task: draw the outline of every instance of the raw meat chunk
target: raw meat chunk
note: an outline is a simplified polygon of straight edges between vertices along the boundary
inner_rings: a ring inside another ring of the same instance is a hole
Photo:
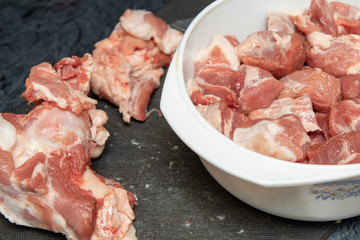
[[[307,35],[314,32],[322,32],[330,35],[335,37],[339,34],[335,19],[335,15],[334,11],[330,5],[326,0],[312,0],[311,2],[310,9],[306,9],[302,15],[295,16],[294,24],[303,32]]]
[[[269,11],[267,14],[267,31],[281,32],[289,34],[294,33],[295,33],[295,27],[292,21],[289,16],[285,13],[276,11]]]
[[[290,98],[283,98],[275,100],[271,105],[266,108],[254,110],[249,115],[250,119],[260,119],[265,118],[276,119],[284,115],[293,114],[299,117],[303,125],[304,129],[308,132],[312,132],[320,129],[316,121],[315,114],[313,110],[310,97],[306,95],[294,99]]]
[[[329,133],[332,137],[340,134],[349,132],[354,131],[360,131],[360,100],[345,100],[340,102],[334,107],[333,107],[329,113]]]
[[[249,121],[242,125],[240,124],[234,132],[233,139],[234,142],[246,148],[265,155],[283,160],[294,162],[300,162],[304,160],[306,156],[306,152],[310,146],[310,139],[306,133],[298,117],[294,115],[285,115],[275,120],[254,120],[254,125],[249,125]]]
[[[284,89],[284,85],[271,75],[271,73],[258,67],[247,65],[241,65],[240,70],[243,74],[245,76],[244,81],[244,86],[240,92],[240,96],[238,100],[239,106],[240,104],[239,110],[246,112],[249,112],[259,108],[263,108],[269,106],[279,95]]]
[[[343,160],[341,160],[336,164],[340,165],[351,164],[356,164],[360,163],[360,153],[354,153],[350,155],[350,156]]]
[[[335,21],[338,26],[342,26],[344,28],[343,32],[350,34],[360,34],[360,9],[354,6],[346,4],[341,2],[334,1],[329,3],[331,7],[335,13]]]
[[[275,78],[280,78],[302,68],[305,61],[305,50],[302,43],[302,39],[300,35],[296,33],[288,34],[280,32],[266,31],[261,31],[252,34],[243,42],[237,47],[237,53],[243,64],[256,66],[264,69],[270,72]]]
[[[340,83],[341,83],[342,99],[346,100],[349,99],[355,99],[360,98],[360,74],[356,74],[358,75],[348,75],[339,77]]]
[[[324,72],[319,69],[313,69],[305,66],[302,70],[296,71],[279,80],[285,86],[285,90],[280,94],[279,98],[288,97],[294,98],[305,95],[309,95],[312,101],[313,107],[316,110],[322,112],[326,112],[330,110],[336,103],[339,99],[341,94],[340,83],[338,79]]]
[[[89,158],[100,156],[109,134],[103,126],[107,120],[106,113],[95,108],[96,101],[89,98],[85,95],[91,73],[89,66],[92,66],[90,55],[86,55],[83,59],[75,57],[62,59],[56,64],[57,72],[49,63],[42,63],[32,68],[29,77],[26,81],[24,96],[28,101],[39,101],[34,109],[27,114],[0,113],[0,212],[12,222],[22,225],[50,230],[56,232],[63,233],[69,239],[120,239],[124,237],[131,239],[136,239],[132,222],[134,218],[133,206],[135,201],[134,195],[122,188],[119,183],[100,176],[90,169],[91,162]]]
[[[215,64],[211,65],[207,65],[198,71],[198,76],[190,80],[186,83],[189,95],[195,105],[200,104],[208,104],[213,103],[219,101],[223,101],[227,103],[227,105],[237,107],[238,105],[238,99],[240,90],[243,86],[243,82],[244,76],[240,71],[235,71],[231,69],[231,67],[226,64]]]
[[[218,131],[227,137],[232,139],[234,131],[239,124],[249,119],[242,113],[235,111],[222,102],[212,104],[206,105],[197,105],[196,108],[204,118],[206,120]]]
[[[311,149],[307,151],[307,155],[309,159],[309,164],[320,164],[329,165],[344,164],[347,160],[350,161],[350,158],[355,157],[354,154],[360,153],[360,133],[356,132],[350,132],[333,137],[312,147]]]
[[[232,45],[233,41],[229,40],[223,36],[218,34],[214,34],[211,41],[207,47],[196,54],[195,59],[194,65],[195,75],[206,65],[210,65],[223,63],[228,65],[234,70],[239,70],[240,62],[235,50],[234,46]]]
[[[343,35],[334,38],[329,35],[319,32],[315,32],[306,36],[312,47],[308,49],[306,47],[306,53],[307,55],[306,62],[310,67],[319,68],[328,73],[336,77],[339,77],[344,75],[359,74],[360,72],[360,35],[350,34]]]
[[[109,37],[96,43],[93,53],[95,68],[91,80],[91,87],[93,92],[101,98],[104,98],[111,102],[118,107],[124,121],[129,123],[132,116],[135,120],[144,121],[148,116],[147,107],[152,93],[160,84],[160,79],[164,72],[163,67],[170,65],[171,57],[182,37],[182,33],[169,27],[164,21],[156,17],[150,12],[139,10],[132,11],[127,9],[124,14]]]

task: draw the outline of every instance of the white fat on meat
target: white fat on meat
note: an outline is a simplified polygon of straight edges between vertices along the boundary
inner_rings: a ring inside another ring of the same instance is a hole
[[[286,130],[271,121],[264,120],[249,128],[237,128],[234,132],[233,141],[238,144],[250,150],[254,151],[258,153],[272,157],[283,160],[291,161],[295,161],[297,156],[285,146],[280,146],[275,140],[276,135],[280,134],[282,132]]]
[[[295,33],[295,27],[293,23],[290,19],[288,15],[286,13],[277,11],[268,11],[267,14],[267,30],[270,31],[280,32],[289,33]]]
[[[10,151],[12,151],[11,150],[15,144],[16,140],[16,130],[14,126],[0,116],[0,146],[3,150]]]
[[[208,46],[204,49],[198,51],[195,57],[195,67],[198,71],[204,66],[208,64],[212,64],[225,63],[229,65],[233,70],[238,70],[240,65],[240,61],[236,53],[234,46],[223,36],[219,34],[214,34],[211,41]]]
[[[284,115],[289,114],[293,114],[297,115],[300,119],[306,131],[309,132],[320,130],[320,128],[317,123],[315,113],[313,109],[310,97],[308,95],[304,95],[295,99],[289,97],[285,98],[276,99],[269,107],[252,111],[249,115],[250,119],[256,119],[267,118],[276,119]]]

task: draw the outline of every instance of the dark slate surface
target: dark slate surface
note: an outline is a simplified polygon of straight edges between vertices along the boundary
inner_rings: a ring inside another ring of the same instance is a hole
[[[154,112],[146,122],[142,123],[134,121],[129,125],[123,123],[117,108],[104,101],[99,100],[98,108],[105,110],[110,117],[106,127],[111,134],[103,155],[93,161],[93,169],[103,176],[117,180],[127,189],[135,193],[138,199],[134,209],[136,216],[135,224],[138,239],[300,239],[347,239],[355,239],[360,228],[357,217],[342,222],[338,231],[329,236],[337,226],[334,222],[314,223],[290,220],[270,215],[255,209],[238,200],[223,189],[207,172],[195,154],[183,144],[170,128],[163,117]],[[121,0],[92,1],[62,0],[12,1],[0,1],[0,112],[28,113],[30,107],[23,103],[20,97],[24,87],[24,81],[31,67],[43,61],[54,63],[63,57],[82,54],[92,51],[94,43],[103,38],[108,36],[123,11],[127,8],[143,8],[154,11],[169,23],[194,16],[211,1],[174,0],[142,1]],[[65,239],[63,235],[15,225],[0,216],[0,235],[2,240],[45,239]],[[161,86],[154,94],[149,107],[159,109]]]

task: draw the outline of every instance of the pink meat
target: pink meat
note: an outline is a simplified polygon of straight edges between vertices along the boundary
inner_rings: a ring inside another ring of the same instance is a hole
[[[342,98],[343,99],[345,100],[350,99],[355,99],[360,98],[360,74],[356,74],[358,75],[353,75],[341,76],[339,79],[341,84]]]
[[[338,37],[333,37],[320,33],[313,33],[307,36],[307,37],[312,47],[306,50],[307,54],[306,62],[310,67],[319,68],[328,73],[336,77],[339,77],[344,75],[359,74],[360,72],[360,36],[353,34],[348,34],[342,35]]]
[[[225,64],[229,66],[234,70],[238,70],[239,66],[240,66],[240,62],[236,53],[235,49],[234,44],[236,44],[234,38],[228,36],[226,37],[218,34],[214,34],[211,41],[208,46],[197,53],[195,58],[194,65],[195,76],[204,66],[209,65]]]
[[[93,54],[95,69],[92,75],[91,82],[91,88],[93,92],[101,98],[104,98],[119,107],[119,111],[122,115],[124,121],[129,123],[132,117],[137,120],[142,121],[146,120],[148,116],[147,108],[152,92],[160,86],[160,79],[164,73],[164,67],[168,66],[171,60],[172,55],[181,39],[182,35],[179,31],[172,29],[162,20],[156,17],[151,13],[146,11],[138,10],[133,11],[128,9],[124,13],[120,20],[109,37],[97,42]]]
[[[279,98],[288,97],[294,98],[305,95],[309,95],[311,99],[314,109],[318,111],[325,112],[329,111],[337,102],[339,100],[341,93],[340,87],[340,83],[338,79],[324,72],[319,69],[314,69],[306,67],[301,70],[296,71],[279,80],[285,87],[284,91],[280,94]]]
[[[342,27],[344,28],[343,32],[350,34],[360,34],[360,9],[354,6],[345,3],[334,1],[330,2],[331,7],[335,13],[335,20],[337,25]]]
[[[275,120],[266,119],[260,120],[247,121],[242,124],[239,124],[233,135],[233,141],[238,144],[246,148],[265,155],[286,161],[297,162],[301,162],[305,160],[306,156],[306,152],[310,146],[310,139],[303,127],[301,122],[297,116],[293,115],[285,115]]]
[[[238,101],[239,105],[239,110],[246,112],[249,112],[259,108],[264,108],[270,105],[279,95],[284,89],[284,85],[271,75],[271,73],[265,70],[258,67],[247,65],[241,65],[240,70],[245,77],[244,80],[244,86],[240,92]]]
[[[307,151],[307,155],[309,159],[309,164],[315,164],[334,165],[338,164],[352,156],[353,154],[360,153],[360,133],[354,132],[350,132],[333,137],[312,147],[311,149]]]
[[[353,131],[360,131],[360,100],[345,100],[340,102],[334,107],[333,107],[329,113],[329,133],[332,137],[343,133],[347,133]]]
[[[203,105],[197,105],[196,108],[200,113],[214,128],[227,137],[231,139],[233,138],[233,134],[238,125],[248,120],[248,118],[242,113],[236,111],[232,108],[228,107],[224,102],[213,103],[215,104]]]
[[[294,33],[295,33],[295,26],[293,22],[290,18],[286,13],[274,11],[271,11],[267,13],[267,31],[281,32],[289,34]]]
[[[301,36],[296,33],[289,34],[281,32],[265,31],[260,31],[252,34],[243,42],[237,47],[237,53],[239,57],[244,64],[256,66],[267,70],[277,78],[280,78],[302,68],[305,61],[305,50],[303,45]]]
[[[271,105],[266,108],[259,109],[252,111],[249,115],[250,119],[260,119],[265,118],[276,119],[284,115],[293,114],[299,117],[304,128],[307,132],[311,132],[315,131],[320,130],[320,128],[317,123],[314,111],[313,110],[310,97],[306,95],[295,99],[289,98],[283,98],[275,100]]]
[[[60,60],[56,65],[58,72],[49,63],[43,63],[33,67],[26,83],[26,89],[23,95],[28,101],[39,101],[36,106],[30,113],[18,115],[10,113],[0,113],[0,188],[0,212],[12,222],[22,225],[39,228],[61,233],[70,239],[121,239],[126,236],[132,239],[136,239],[132,224],[134,214],[132,209],[135,199],[133,194],[122,188],[120,184],[96,175],[90,168],[91,163],[90,159],[101,154],[109,134],[103,126],[107,120],[107,116],[105,112],[96,109],[94,100],[87,97],[84,93],[90,79],[89,68],[90,58],[83,62],[80,58],[75,57]],[[74,110],[74,106],[86,106],[81,108]],[[83,76],[88,76],[85,83]],[[86,98],[87,104],[82,104]]]

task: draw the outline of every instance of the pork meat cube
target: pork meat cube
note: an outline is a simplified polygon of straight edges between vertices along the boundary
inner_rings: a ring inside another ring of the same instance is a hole
[[[357,99],[360,98],[360,74],[355,74],[357,75],[348,75],[339,77],[339,78],[341,85],[342,99],[347,100]]]
[[[295,33],[295,26],[290,18],[287,13],[276,11],[270,11],[268,12],[267,13],[267,31],[281,32],[289,34],[294,33]]]
[[[267,31],[260,31],[252,34],[237,47],[237,53],[242,63],[259,67],[268,71],[276,78],[281,78],[303,67],[305,60],[305,50],[302,41],[302,37],[296,33],[289,34],[281,32]]]
[[[315,69],[307,67],[304,67],[302,70],[296,71],[279,80],[285,87],[284,91],[280,94],[279,98],[288,97],[294,98],[305,95],[309,95],[311,99],[314,109],[321,112],[326,112],[330,110],[339,100],[341,95],[341,89],[339,80],[331,75],[326,73],[319,69]]]
[[[266,108],[254,110],[255,111],[250,112],[249,117],[251,119],[260,119],[265,118],[276,119],[284,115],[293,114],[299,117],[303,125],[304,129],[308,132],[313,132],[321,129],[320,128],[317,123],[315,113],[313,110],[311,100],[308,95],[304,95],[295,99],[291,98],[283,98],[275,100],[271,105]]]
[[[271,75],[271,73],[265,70],[258,67],[243,64],[240,68],[240,72],[242,72],[244,76],[244,87],[240,91],[238,102],[240,106],[239,105],[239,110],[247,113],[259,108],[264,108],[270,105],[279,95],[284,89],[284,85]]]
[[[332,137],[340,134],[349,132],[354,131],[360,131],[360,100],[356,99],[357,100],[344,100],[340,102],[333,107],[329,113],[329,133]]]
[[[247,121],[243,124],[240,124],[235,130],[233,136],[233,141],[238,144],[246,148],[262,154],[282,160],[293,162],[301,162],[305,160],[306,156],[306,152],[310,146],[310,139],[305,131],[301,122],[297,116],[293,115],[285,115],[275,120],[266,119],[260,120]]]

